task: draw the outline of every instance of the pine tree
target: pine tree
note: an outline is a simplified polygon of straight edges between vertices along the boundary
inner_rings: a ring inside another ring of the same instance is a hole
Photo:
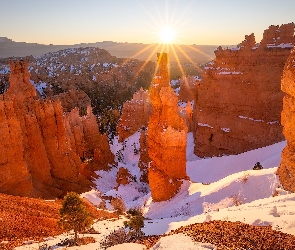
[[[62,205],[62,207],[60,210],[60,216],[59,225],[62,229],[67,230],[74,230],[75,235],[74,238],[74,242],[76,245],[78,237],[78,232],[80,232],[88,227],[93,224],[93,219],[90,214],[89,212],[83,204],[82,200],[77,193],[73,192],[69,192],[64,198]]]
[[[143,235],[144,234],[141,230],[144,226],[144,218],[142,214],[142,211],[138,208],[134,208],[129,210],[128,209],[126,217],[128,220],[129,221],[125,221],[124,224],[125,228],[128,227],[133,232],[136,237],[139,237]]]

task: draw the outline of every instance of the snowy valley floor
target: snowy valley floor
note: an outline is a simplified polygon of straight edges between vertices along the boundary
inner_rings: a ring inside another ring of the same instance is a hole
[[[127,209],[135,207],[143,207],[145,215],[145,226],[143,230],[146,235],[159,235],[166,234],[183,226],[188,226],[197,223],[202,223],[213,232],[218,232],[213,227],[224,227],[224,237],[228,240],[226,233],[227,227],[237,228],[241,231],[254,230],[252,226],[263,226],[260,238],[266,241],[274,236],[278,242],[283,241],[285,248],[277,248],[280,249],[295,249],[295,198],[295,194],[289,193],[282,189],[276,171],[281,159],[281,153],[286,144],[282,142],[238,155],[200,159],[193,154],[193,136],[189,132],[187,151],[187,171],[190,181],[184,181],[179,193],[169,201],[154,203],[151,198],[147,185],[135,181],[117,188],[116,177],[118,168],[114,168],[110,171],[98,171],[97,174],[101,177],[96,180],[97,189],[107,196],[121,197],[124,201]],[[128,138],[124,144],[114,141],[112,148],[113,153],[122,152],[123,158],[118,166],[127,168],[135,180],[139,180],[141,173],[137,166],[140,155],[134,154],[134,147],[139,148],[139,132]],[[186,236],[181,234],[169,236],[173,239],[163,238],[152,249],[214,249],[213,245],[202,243],[196,243]],[[89,235],[96,239],[96,243],[92,243],[78,247],[70,247],[66,249],[101,249],[99,242],[110,232],[123,226],[124,217],[118,220],[111,220],[97,221],[93,227],[101,234]],[[96,206],[101,200],[96,191],[92,191],[82,195],[90,200]],[[143,245],[129,243],[117,246],[110,249],[145,249]],[[49,245],[54,246],[53,249],[64,249],[55,245],[67,235],[61,235],[45,241]],[[19,250],[38,249],[42,243],[35,243],[15,248]],[[263,170],[252,170],[255,162],[260,162],[263,167]],[[269,249],[267,243],[264,248],[253,247],[248,249]],[[107,209],[112,210],[112,205],[107,203]],[[281,233],[289,233],[291,238],[283,238],[287,235]],[[231,239],[238,242],[241,237]],[[287,244],[294,244],[291,248]],[[216,233],[217,238],[222,236]],[[223,248],[227,250],[236,248]]]

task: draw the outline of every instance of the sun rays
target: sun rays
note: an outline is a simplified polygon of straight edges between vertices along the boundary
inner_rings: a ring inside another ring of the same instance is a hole
[[[178,67],[182,77],[186,77],[186,72],[183,65],[189,63],[196,71],[200,72],[201,70],[197,62],[190,57],[189,51],[201,54],[199,55],[208,58],[208,61],[212,60],[211,56],[198,49],[197,46],[191,45],[184,45],[185,38],[181,36],[183,29],[185,29],[189,21],[189,17],[185,17],[185,13],[179,13],[177,6],[173,6],[167,1],[165,1],[165,8],[160,10],[154,1],[154,5],[155,10],[153,13],[146,11],[150,20],[145,20],[144,25],[149,26],[151,31],[147,34],[147,38],[155,42],[151,44],[147,44],[145,48],[142,49],[133,55],[132,58],[149,53],[146,57],[145,61],[134,76],[133,83],[136,78],[145,67],[149,61],[156,61],[156,57],[157,53],[165,52],[170,54],[170,61],[168,65],[168,72],[170,76],[171,63]],[[131,59],[127,59],[125,63],[129,61]],[[157,70],[157,66],[154,74],[155,75]],[[192,33],[192,37],[196,34]]]

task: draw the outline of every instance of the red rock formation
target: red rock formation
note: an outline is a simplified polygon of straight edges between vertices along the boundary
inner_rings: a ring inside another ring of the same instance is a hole
[[[199,83],[199,79],[197,79],[193,76],[189,76],[185,77],[182,77],[180,80],[180,88],[178,98],[179,101],[188,102],[188,101],[192,101],[196,99],[196,86],[197,80]]]
[[[295,136],[295,51],[293,48],[292,52],[287,61],[283,72],[282,81],[282,91],[286,93],[283,102],[283,110],[281,116],[281,122],[283,126],[283,132],[287,141],[287,145],[283,151],[280,166],[278,169],[277,174],[279,175],[280,181],[284,188],[290,191],[295,192]]]
[[[132,175],[129,173],[128,169],[124,168],[125,167],[120,167],[117,173],[116,181],[118,185],[118,187],[121,185],[126,185],[130,183],[130,182],[134,180],[133,179]]]
[[[178,113],[178,109],[177,104],[178,100],[176,95],[169,84],[169,78],[167,68],[168,54],[164,53],[160,53],[158,56],[158,61],[160,69],[160,73],[155,78],[150,89],[150,99],[152,106],[152,115],[150,116],[148,128],[148,153],[151,159],[150,166],[148,172],[148,178],[152,196],[154,201],[161,201],[168,200],[176,194],[182,183],[182,179],[186,177],[186,138],[187,128],[184,120]]]
[[[77,108],[73,109],[69,114],[65,115],[65,123],[69,137],[70,137],[72,148],[80,157],[89,163],[84,167],[89,170],[93,173],[93,171],[102,169],[106,170],[110,170],[110,164],[114,164],[114,156],[110,150],[107,137],[99,133],[98,125],[96,121],[96,117],[93,115],[91,106],[87,106],[86,115],[82,116],[79,115],[79,109]]]
[[[68,91],[55,96],[53,96],[53,100],[60,100],[64,111],[69,112],[76,107],[78,107],[80,110],[81,116],[86,114],[86,112],[81,112],[82,111],[86,111],[86,108],[91,105],[91,101],[90,99],[85,92],[84,92],[80,90],[72,89]]]
[[[294,23],[279,26],[271,26],[265,31],[261,44],[257,47],[255,43],[254,33],[246,37],[239,47],[231,49],[223,49],[220,47],[215,51],[216,59],[212,62],[208,64],[203,73],[202,80],[198,88],[197,104],[194,107],[194,121],[195,153],[200,157],[227,154],[237,154],[249,150],[269,145],[284,139],[280,122],[280,115],[282,108],[282,102],[283,94],[280,89],[280,80],[285,62],[289,55],[291,48],[295,42],[294,31]]]
[[[123,141],[130,136],[140,129],[147,126],[150,114],[151,114],[151,106],[149,100],[148,92],[141,88],[139,91],[134,94],[132,100],[125,102],[123,106],[122,113],[117,126],[117,130],[119,138],[119,142]]]
[[[0,171],[0,192],[9,194],[25,196],[50,198],[63,195],[68,191],[74,191],[79,192],[88,190],[92,184],[85,176],[81,175],[82,170],[80,157],[85,153],[90,154],[99,146],[100,137],[95,118],[92,114],[90,109],[85,117],[79,117],[77,109],[67,115],[65,115],[60,101],[40,100],[35,98],[36,94],[35,89],[29,80],[30,76],[27,70],[28,66],[27,62],[11,62],[10,87],[4,95],[0,95],[0,126],[1,136],[0,147],[1,151],[0,162],[1,166]]]

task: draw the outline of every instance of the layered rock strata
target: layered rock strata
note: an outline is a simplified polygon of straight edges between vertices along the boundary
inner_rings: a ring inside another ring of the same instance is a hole
[[[228,49],[224,49],[220,47],[215,51],[216,59],[207,65],[204,70],[200,84],[198,87],[197,102],[194,108],[194,123],[195,153],[199,156],[217,156],[225,154],[236,154],[261,147],[266,146],[284,139],[280,122],[283,94],[280,88],[280,80],[285,63],[295,42],[294,31],[294,23],[277,26],[271,26],[264,32],[262,42],[257,46],[254,35],[245,36],[245,40],[236,48]]]
[[[30,75],[28,71],[28,63],[24,61],[10,63],[11,74],[10,75],[10,87],[4,95],[0,95],[0,150],[1,154],[0,159],[0,192],[10,194],[24,196],[51,198],[64,195],[68,191],[82,192],[88,190],[92,184],[91,177],[94,174],[90,167],[85,166],[85,170],[91,171],[88,176],[82,175],[82,164],[81,160],[86,155],[91,157],[99,146],[98,141],[102,144],[103,139],[99,133],[95,117],[91,112],[91,107],[88,108],[87,115],[80,117],[77,109],[65,115],[60,101],[45,100],[41,100],[36,97],[36,91],[30,80]]]
[[[287,61],[283,72],[282,81],[282,91],[285,92],[285,96],[283,100],[283,110],[281,116],[281,122],[283,126],[283,132],[287,141],[287,145],[283,151],[280,165],[277,172],[279,176],[281,183],[285,189],[290,191],[295,192],[295,136],[295,51],[293,48],[292,52]]]
[[[178,113],[178,108],[177,106],[178,98],[169,84],[169,77],[167,69],[168,58],[168,54],[164,53],[158,53],[158,62],[159,72],[155,77],[150,88],[150,101],[152,105],[152,113],[149,120],[148,129],[148,153],[151,160],[148,172],[148,179],[151,191],[152,197],[154,201],[164,201],[169,199],[175,195],[179,189],[182,183],[182,179],[186,177],[186,140],[187,128],[184,120]]]

